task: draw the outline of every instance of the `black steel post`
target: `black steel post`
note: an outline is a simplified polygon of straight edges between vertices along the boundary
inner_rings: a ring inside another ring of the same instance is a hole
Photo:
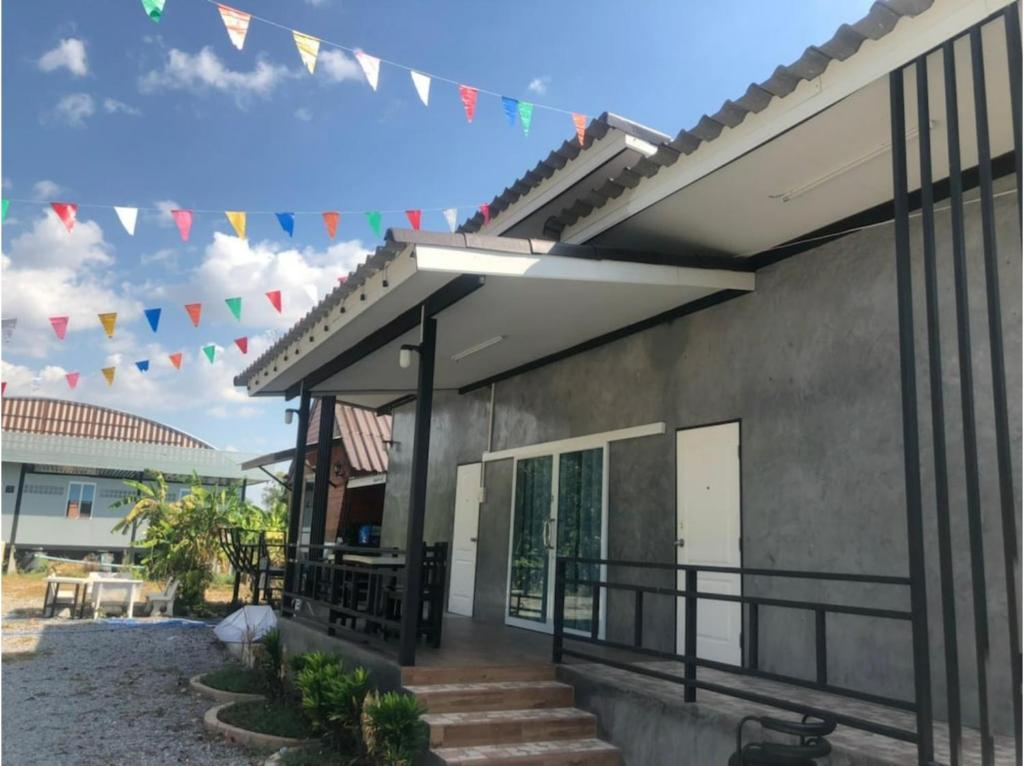
[[[815,632],[816,654],[816,679],[817,683],[823,686],[828,684],[827,663],[827,632],[826,613],[824,609],[819,608],[815,610]]]
[[[8,552],[7,571],[9,574],[17,572],[15,559],[16,547],[16,540],[24,483],[24,479],[28,469],[27,465],[22,463],[20,469],[11,529],[10,538],[8,545]]]
[[[421,613],[423,541],[433,392],[437,322],[433,317],[425,317],[425,308],[421,326],[422,334],[420,344],[416,406],[407,529],[404,602],[402,606],[399,665],[410,666],[415,665],[415,658],[419,618]]]
[[[305,466],[310,404],[310,393],[303,388],[300,397],[295,450],[292,463],[292,481],[286,550],[285,572],[283,590],[285,594],[295,592],[295,588],[300,558],[298,549],[301,533],[301,520],[305,482]],[[291,603],[288,596],[282,596],[282,613],[290,614]]]
[[[1021,656],[1016,578],[1018,567],[1017,531],[1005,365],[997,244],[995,225],[992,170],[984,63],[981,30],[976,26],[970,32],[975,112],[979,161],[979,187],[981,207],[991,371],[1003,544],[1007,621],[1012,679],[1015,741],[1018,763],[1021,756]]]
[[[553,663],[558,664],[562,662],[563,649],[564,619],[566,576],[566,560],[559,556],[556,560],[555,573],[555,586],[553,616],[553,632],[552,659]]]
[[[943,387],[940,312],[937,271],[931,136],[930,130],[924,128],[918,133],[921,186],[922,227],[932,432],[941,600],[945,658],[945,675],[950,747],[950,766],[959,766],[962,751],[961,710],[957,633],[948,484],[948,468]],[[919,126],[931,125],[927,65],[927,56],[922,56],[916,61],[917,121]]]
[[[600,586],[595,583],[592,587],[592,602],[591,607],[592,611],[591,620],[591,637],[596,640],[599,636],[600,620]]]
[[[334,396],[323,396],[319,400],[318,436],[310,528],[310,555],[321,559],[325,542],[327,510],[332,467],[331,462],[333,448],[335,419],[335,405],[336,401]]]
[[[1014,141],[1018,215],[1019,228],[1023,226],[1022,221],[1022,149],[1021,142],[1022,122],[1021,118],[1022,110],[1022,63],[1021,34],[1019,12],[1019,3],[1015,2],[1004,9],[1004,16],[1009,74],[1011,111]],[[1020,749],[1018,742],[1018,763]]]
[[[748,668],[752,670],[759,669],[759,604],[749,604],[748,609]]]
[[[635,594],[634,629],[634,646],[638,647],[642,647],[643,643],[644,598],[644,591],[637,590]]]
[[[696,681],[697,667],[693,661],[697,654],[697,602],[698,572],[694,569],[686,569],[685,574],[685,590],[687,594],[685,598],[685,617],[684,652],[688,659],[685,665],[684,675],[687,681]],[[696,702],[696,685],[688,684],[684,690],[684,702]]]
[[[905,484],[907,508],[908,559],[910,579],[915,700],[916,704],[919,763],[923,766],[933,759],[932,709],[922,512],[915,356],[911,265],[910,258],[909,212],[903,68],[890,73],[890,114],[891,122],[898,313]]]

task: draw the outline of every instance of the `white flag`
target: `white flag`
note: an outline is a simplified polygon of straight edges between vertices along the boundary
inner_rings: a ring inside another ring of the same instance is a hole
[[[453,234],[457,227],[457,217],[458,213],[456,208],[443,209],[443,214],[448,224],[450,230]]]
[[[355,50],[355,56],[363,71],[372,89],[376,92],[378,85],[380,63],[380,59],[369,55],[360,50]]]
[[[303,63],[312,75],[315,71],[320,43],[318,38],[312,37],[293,30],[293,37]]]
[[[251,18],[250,14],[238,10],[227,6],[218,4],[219,11],[232,44],[239,50],[243,48]]]
[[[129,235],[134,235],[138,211],[138,208],[120,207],[115,206],[114,209],[121,223]]]
[[[422,103],[426,106],[428,106],[431,77],[412,70],[410,70],[411,79]]]

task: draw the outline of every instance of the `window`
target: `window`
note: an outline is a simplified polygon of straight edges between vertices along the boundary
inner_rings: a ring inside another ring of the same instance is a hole
[[[96,491],[96,485],[92,483],[70,482],[68,492],[66,511],[67,518],[90,518]]]
[[[177,499],[179,501],[188,496],[192,493],[191,487],[185,487],[177,489]]]

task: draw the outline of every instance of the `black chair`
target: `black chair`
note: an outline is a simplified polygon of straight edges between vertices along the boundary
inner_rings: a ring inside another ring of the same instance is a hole
[[[441,542],[433,545],[424,544],[423,551],[420,612],[417,622],[417,637],[425,637],[434,648],[440,647],[443,622],[444,600],[448,553],[448,542]],[[404,601],[405,591],[400,578],[396,578],[395,584],[385,589],[385,613],[390,620],[400,620]]]
[[[816,759],[830,755],[831,746],[825,737],[836,729],[836,721],[830,718],[816,718],[805,715],[800,723],[767,717],[749,716],[742,719],[737,729],[737,745],[735,753],[730,757],[729,766],[816,766]],[[742,745],[743,726],[750,721],[759,723],[762,729],[798,737],[799,744],[789,744],[773,742],[759,742]]]

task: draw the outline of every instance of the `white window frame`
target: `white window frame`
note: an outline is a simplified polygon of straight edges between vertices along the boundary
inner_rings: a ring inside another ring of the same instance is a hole
[[[97,483],[93,482],[88,482],[72,480],[68,483],[65,499],[65,519],[71,519],[68,512],[71,490],[74,485],[79,485],[82,489],[79,494],[79,516],[73,520],[89,519],[93,518],[93,511],[95,510],[98,493]],[[86,486],[91,486],[93,489],[93,498],[90,504],[90,512],[88,516],[81,515],[81,509],[82,495]]]

